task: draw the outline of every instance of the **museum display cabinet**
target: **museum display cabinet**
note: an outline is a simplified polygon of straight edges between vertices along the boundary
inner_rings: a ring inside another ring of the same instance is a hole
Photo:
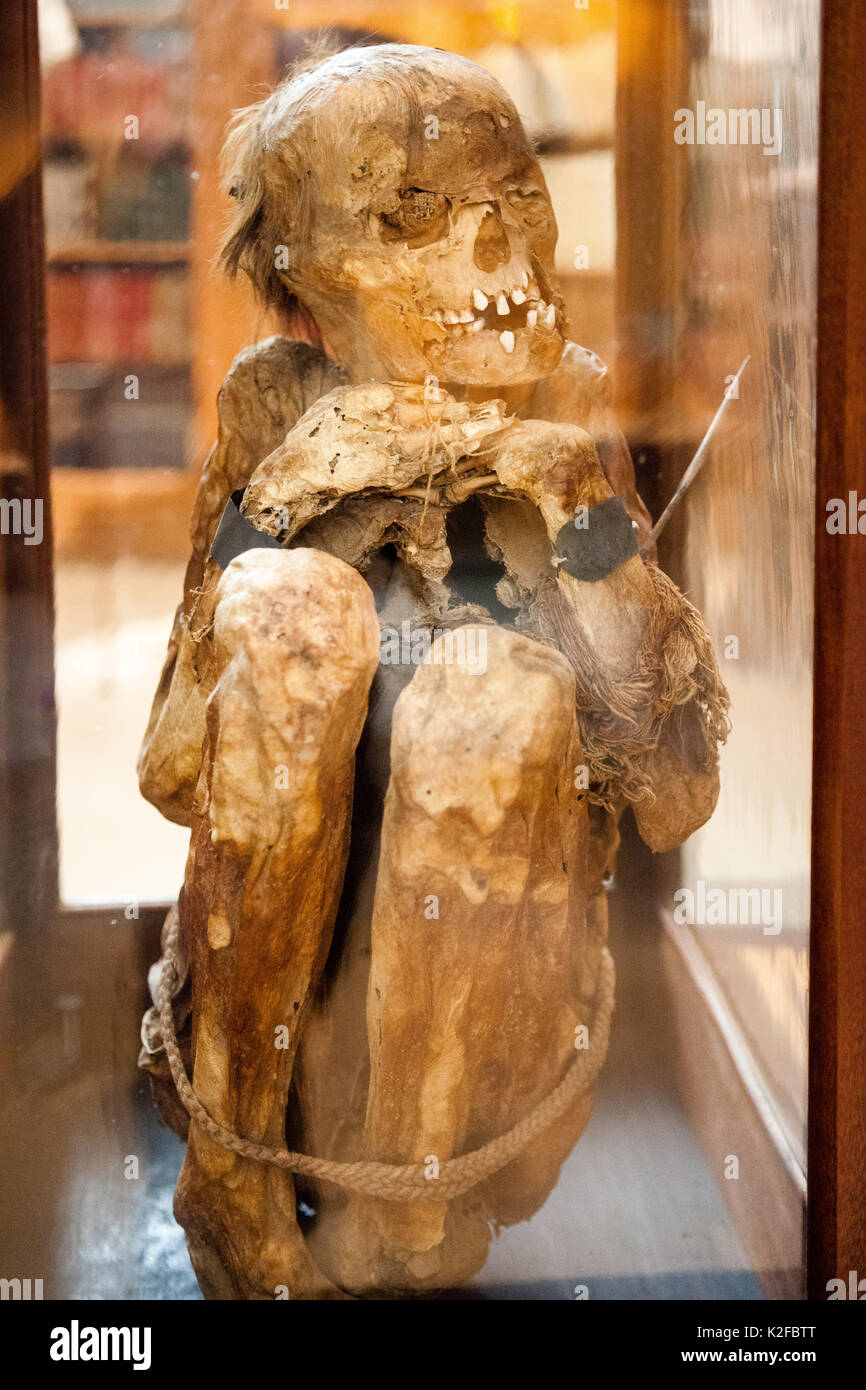
[[[0,15],[0,805],[0,1277],[49,1299],[817,1300],[857,1296],[866,1269],[866,821],[866,539],[866,273],[865,16],[853,0],[516,0],[39,0],[7,0]]]

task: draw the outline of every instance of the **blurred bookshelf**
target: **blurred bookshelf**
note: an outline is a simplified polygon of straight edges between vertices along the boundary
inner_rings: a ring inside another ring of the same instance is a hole
[[[192,156],[190,80],[193,40],[183,0],[66,0],[67,53],[44,70],[42,104],[47,316],[53,481],[59,558],[92,555],[96,545],[107,561],[127,548],[149,557],[175,558],[185,545],[185,511],[191,500],[189,433],[194,411],[192,378],[191,231]]]

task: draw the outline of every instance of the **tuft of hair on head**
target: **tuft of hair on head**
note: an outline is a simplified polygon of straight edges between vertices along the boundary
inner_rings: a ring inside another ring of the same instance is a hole
[[[268,248],[265,237],[266,172],[261,143],[260,124],[266,99],[234,113],[229,125],[222,152],[223,186],[236,203],[220,253],[219,262],[232,279],[241,271],[246,272],[265,304],[278,303],[281,285],[276,274],[276,247]]]
[[[345,48],[346,44],[332,28],[323,28],[308,38],[300,55],[288,66],[283,81],[289,81],[313,70]]]
[[[308,211],[305,205],[305,189],[293,178],[286,146],[277,147],[269,127],[287,91],[298,77],[309,75],[342,50],[338,37],[325,29],[310,39],[300,57],[288,68],[283,80],[258,102],[234,112],[228,126],[221,157],[222,185],[235,204],[217,262],[232,279],[241,271],[249,277],[263,306],[276,308],[288,321],[306,317],[302,306],[280,276],[276,266],[278,247],[285,245],[289,232],[293,241],[305,237]]]
[[[274,151],[268,148],[262,128],[270,97],[234,113],[228,128],[222,154],[223,186],[235,203],[218,261],[231,279],[241,271],[249,277],[262,303],[290,313],[294,306],[294,297],[281,280],[277,267],[278,248],[284,243],[284,219],[277,225],[275,201],[279,193],[273,182],[284,183]]]

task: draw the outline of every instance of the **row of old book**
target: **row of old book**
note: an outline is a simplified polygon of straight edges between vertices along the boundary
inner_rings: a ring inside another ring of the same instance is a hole
[[[188,279],[184,267],[110,266],[50,267],[47,277],[48,356],[51,362],[116,363],[128,361],[167,365],[189,362],[191,341]]]
[[[133,46],[142,39],[134,34],[115,36],[110,53],[86,51],[57,64],[46,73],[42,94],[42,125],[45,140],[66,139],[73,133],[83,142],[108,148],[137,140],[151,148],[187,142],[190,122],[190,86],[187,56],[183,49],[166,54],[166,43],[145,56]],[[187,36],[178,32],[171,47],[178,47]]]

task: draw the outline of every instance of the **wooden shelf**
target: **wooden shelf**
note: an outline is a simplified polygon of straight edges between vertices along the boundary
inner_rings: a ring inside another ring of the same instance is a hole
[[[139,264],[166,264],[187,263],[191,257],[191,243],[184,241],[161,241],[157,242],[133,241],[112,242],[94,239],[75,244],[51,247],[47,251],[46,259],[49,266],[81,264],[110,265]]]
[[[178,162],[183,159],[191,160],[191,146],[187,135],[181,127],[175,133],[156,138],[144,137],[134,142],[126,142],[116,131],[112,133],[92,129],[82,132],[46,126],[43,130],[42,139],[43,160],[47,163],[58,159],[65,160],[71,146],[75,148],[76,155],[82,159],[92,156],[115,157],[119,149],[134,149],[135,155],[143,161],[154,162],[169,156],[177,157]]]
[[[175,8],[165,5],[133,10],[121,6],[114,10],[84,9],[71,11],[74,23],[80,28],[99,28],[118,27],[141,28],[156,28],[174,24],[179,25],[188,24],[189,18],[185,6]]]
[[[54,468],[51,474],[55,558],[62,560],[88,560],[108,565],[129,554],[145,559],[182,561],[188,558],[190,546],[188,528],[201,468],[192,464],[184,470],[111,468],[105,470]]]

